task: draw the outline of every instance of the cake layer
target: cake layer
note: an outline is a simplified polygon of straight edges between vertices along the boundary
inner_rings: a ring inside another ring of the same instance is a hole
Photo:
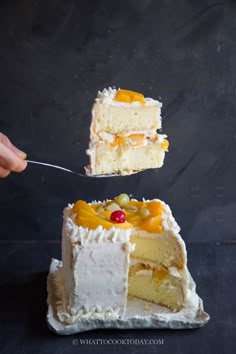
[[[136,270],[132,267],[129,273],[128,294],[135,297],[158,304],[163,305],[175,311],[179,310],[183,305],[185,298],[184,289],[186,285],[182,280],[182,277],[178,278],[173,276],[169,271],[156,268],[145,270]]]
[[[135,244],[135,249],[132,254],[133,257],[141,259],[148,261],[154,262],[168,268],[173,266],[178,268],[182,268],[186,263],[186,257],[185,246],[183,241],[176,232],[177,231],[169,229],[164,231],[160,234],[151,234],[144,231],[135,230],[132,234],[130,238],[131,243]]]
[[[157,139],[143,138],[139,136],[139,141],[136,134],[136,140],[134,139],[117,139],[115,143],[111,143],[102,140],[98,141],[94,144],[90,144],[90,148],[87,152],[90,156],[90,165],[88,174],[110,174],[114,173],[127,174],[144,169],[155,168],[160,168],[163,164],[166,149],[168,149],[168,144],[166,139]],[[130,140],[130,142],[126,141]]]
[[[101,132],[105,132],[115,134],[128,133],[132,131],[143,130],[156,130],[161,128],[160,108],[158,105],[154,106],[144,107],[133,107],[128,104],[125,106],[108,105],[104,107],[105,106],[101,104],[95,103],[92,110],[92,116],[91,135],[94,136],[98,135]]]
[[[161,118],[160,113],[161,107],[161,103],[155,100],[146,97],[142,102],[138,101],[128,102],[120,101],[116,100],[116,96],[119,90],[108,88],[110,89],[105,89],[101,92],[98,92],[98,95],[92,109],[92,119],[90,133],[91,133],[90,138],[92,140],[101,132],[105,132],[115,134],[127,133],[132,131],[149,130],[156,130],[161,128]]]

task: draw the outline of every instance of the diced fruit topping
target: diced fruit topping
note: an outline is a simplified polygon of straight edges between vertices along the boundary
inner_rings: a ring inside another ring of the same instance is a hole
[[[145,218],[149,216],[150,214],[150,212],[148,208],[140,208],[139,211],[140,216],[143,218]]]
[[[111,203],[106,206],[105,205],[105,210],[109,210],[111,212],[118,210],[120,210],[120,208],[118,204],[113,202]]]
[[[126,137],[123,135],[116,135],[114,138],[113,142],[111,144],[112,147],[114,147],[125,144],[126,140]]]
[[[115,100],[121,102],[125,102],[130,103],[138,101],[139,102],[142,104],[145,104],[145,99],[143,95],[143,94],[136,92],[128,90],[121,89],[117,91],[115,98]]]
[[[140,146],[144,144],[145,140],[144,134],[132,134],[126,135],[120,134],[116,134],[113,138],[113,140],[109,142],[112,147],[122,146],[121,145],[129,144],[133,146]]]
[[[130,199],[128,195],[125,193],[120,194],[119,196],[115,197],[115,201],[119,204],[120,207],[124,207],[125,206],[129,203]]]
[[[144,135],[145,134],[129,134],[131,135],[127,135],[129,136],[127,137],[130,142],[131,140],[131,144],[137,146],[143,145],[145,140]]]
[[[105,201],[102,203],[95,203],[90,205],[81,200],[77,201],[72,209],[72,214],[74,214],[74,220],[78,226],[81,226],[86,228],[95,229],[99,226],[101,226],[107,230],[113,227],[124,229],[134,228],[137,227],[148,232],[155,233],[162,233],[164,230],[162,223],[163,205],[159,200],[149,201],[142,201],[130,200],[128,194],[122,193],[110,201]]]
[[[164,139],[161,145],[162,149],[165,151],[167,151],[169,147],[169,141],[166,139]]]
[[[157,201],[151,201],[149,202],[148,203],[148,208],[150,212],[151,216],[159,216],[161,213],[163,207],[162,206],[161,202]]]
[[[101,213],[104,212],[105,209],[104,208],[102,204],[99,206],[98,207],[96,210],[97,213]]]
[[[78,215],[78,214],[82,216],[95,216],[96,214],[95,210],[88,204],[85,202],[81,200],[78,200],[74,205],[72,209],[72,212]]]
[[[133,226],[128,222],[119,223],[112,223],[110,219],[111,211],[107,210],[103,210],[99,207],[103,204],[98,204],[90,205],[85,202],[81,200],[78,200],[72,209],[72,213],[75,214],[74,219],[77,225],[86,228],[95,229],[100,226],[107,230],[113,227],[117,227],[123,229],[127,229]],[[123,213],[123,211],[117,210],[119,212]]]
[[[154,280],[158,282],[163,280],[168,274],[168,271],[164,268],[159,268],[161,269],[155,268],[154,267],[153,276]]]
[[[137,206],[130,205],[129,207],[129,205],[125,207],[125,210],[131,213],[136,213],[138,210]]]
[[[112,212],[110,216],[110,220],[114,222],[120,223],[124,223],[126,220],[126,218],[125,213],[121,210],[115,210],[117,211]]]

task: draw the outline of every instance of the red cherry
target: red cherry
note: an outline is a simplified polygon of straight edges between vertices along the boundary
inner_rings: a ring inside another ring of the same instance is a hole
[[[117,222],[118,223],[124,223],[126,221],[126,217],[124,212],[121,210],[117,210],[113,212],[112,212],[110,216],[110,220],[113,221]]]

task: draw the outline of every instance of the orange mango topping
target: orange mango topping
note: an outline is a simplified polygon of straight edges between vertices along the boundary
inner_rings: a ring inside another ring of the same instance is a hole
[[[136,92],[128,90],[121,89],[117,91],[115,98],[116,101],[123,102],[131,103],[136,102],[140,102],[141,104],[145,104],[145,99],[143,95],[143,94]]]
[[[97,214],[94,207],[81,200],[78,200],[75,204],[72,209],[72,213],[76,214],[75,221],[78,226],[81,226],[85,228],[95,229],[100,225],[104,227],[104,229],[109,229],[112,227],[118,227],[122,229],[127,229],[132,227],[132,225],[127,222],[125,222],[121,224],[114,223],[102,217],[106,217],[109,215],[110,218],[110,212],[106,213],[102,212],[100,217],[98,213]]]
[[[163,280],[168,274],[168,271],[167,270],[163,268],[159,269],[158,268],[154,268],[153,275],[154,280],[158,282],[159,281]]]
[[[122,134],[118,134],[114,137],[114,141],[111,144],[112,147],[114,147],[126,144],[127,143],[137,146],[145,144],[144,143],[144,138],[145,140],[144,134],[131,134],[126,136]]]
[[[111,144],[112,147],[114,147],[125,144],[126,142],[126,137],[123,135],[116,135],[113,142]]]
[[[74,205],[72,209],[72,213],[75,214],[75,223],[79,226],[86,228],[92,229],[96,229],[100,225],[107,230],[112,227],[116,227],[122,229],[127,229],[135,227],[138,227],[142,230],[152,233],[162,233],[163,231],[162,220],[163,208],[162,204],[158,201],[143,202],[134,200],[129,200],[127,204],[123,207],[119,209],[119,207],[117,204],[117,210],[121,210],[125,213],[126,221],[123,223],[118,223],[114,221],[110,220],[110,218],[112,211],[106,208],[112,203],[115,204],[116,200],[90,205],[85,202],[79,199]],[[141,213],[140,210],[142,209],[146,209],[147,213]]]
[[[140,146],[138,145],[143,145],[144,143],[144,134],[130,134],[128,137],[128,139],[130,139],[133,145]]]
[[[169,147],[169,141],[166,139],[164,139],[161,145],[161,148],[165,151],[167,151]]]

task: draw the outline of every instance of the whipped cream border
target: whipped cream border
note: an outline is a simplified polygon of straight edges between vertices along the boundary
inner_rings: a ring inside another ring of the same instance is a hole
[[[74,243],[79,242],[83,245],[90,243],[110,242],[117,243],[123,242],[129,244],[129,240],[131,232],[131,229],[124,230],[116,227],[113,227],[108,230],[104,229],[100,224],[96,229],[91,229],[76,225],[75,220],[75,214],[71,214],[71,209],[73,208],[73,204],[69,204],[64,210],[63,216],[64,218],[63,228],[62,232],[63,236],[65,235],[70,238]],[[130,244],[130,251],[133,250],[133,245]]]

